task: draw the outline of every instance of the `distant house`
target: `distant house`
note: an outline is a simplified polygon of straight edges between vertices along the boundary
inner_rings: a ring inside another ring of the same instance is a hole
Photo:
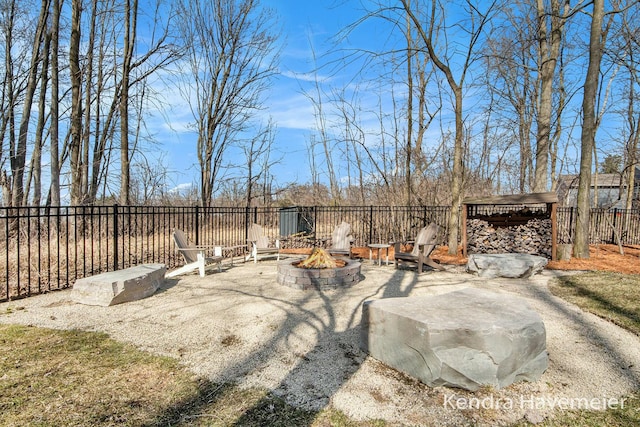
[[[624,209],[626,205],[626,180],[622,183],[620,174],[597,174],[593,174],[591,181],[590,198],[592,202],[592,207],[595,196],[596,180],[597,178],[597,207],[602,208],[613,208]],[[579,175],[562,175],[559,179],[557,187],[557,192],[560,205],[568,207],[575,207],[577,204],[577,199]],[[633,208],[640,208],[640,167],[635,167],[635,180],[632,205]]]

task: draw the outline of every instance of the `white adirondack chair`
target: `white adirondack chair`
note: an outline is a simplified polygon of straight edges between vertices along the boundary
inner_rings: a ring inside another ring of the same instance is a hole
[[[279,240],[275,240],[275,247],[270,245],[269,238],[265,235],[261,226],[257,224],[252,224],[248,231],[248,237],[247,239],[250,252],[245,259],[248,260],[253,257],[254,263],[256,263],[259,257],[263,258],[265,257],[276,256],[278,261],[280,257],[280,244]]]
[[[176,229],[172,234],[176,245],[176,249],[181,253],[185,261],[185,265],[166,274],[165,277],[172,277],[190,272],[197,269],[201,277],[205,277],[205,270],[208,266],[217,264],[219,272],[221,271],[221,263],[223,259],[221,246],[196,246],[188,242],[187,238],[181,230]],[[214,256],[207,256],[206,253],[214,251]]]

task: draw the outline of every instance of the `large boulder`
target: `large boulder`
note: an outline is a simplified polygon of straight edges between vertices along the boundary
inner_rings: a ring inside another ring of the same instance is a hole
[[[469,254],[466,271],[470,273],[474,273],[481,277],[490,278],[500,277],[513,278],[526,278],[538,273],[544,269],[548,262],[548,259],[540,256],[520,253],[505,253],[501,254]]]
[[[465,289],[441,295],[385,299],[365,302],[363,307],[362,336],[363,348],[373,357],[396,369],[416,378],[430,386],[450,386],[474,391],[483,386],[491,386],[498,389],[521,380],[533,381],[538,379],[548,366],[548,355],[546,349],[546,331],[541,317],[521,298],[479,289]]]
[[[141,299],[153,295],[163,282],[166,269],[165,264],[143,264],[137,266],[78,279],[73,286],[72,295],[72,300],[76,302],[89,305],[108,306]]]

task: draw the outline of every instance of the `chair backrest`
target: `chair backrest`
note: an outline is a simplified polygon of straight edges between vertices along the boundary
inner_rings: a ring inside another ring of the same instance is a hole
[[[334,229],[332,236],[332,249],[337,250],[349,250],[351,245],[352,236],[349,235],[351,225],[343,221]]]
[[[434,250],[436,246],[438,229],[438,225],[432,222],[427,226],[421,229],[418,234],[416,238],[414,247],[411,253],[413,256],[419,256],[420,246],[424,244],[423,256],[428,257],[433,250]]]
[[[181,250],[180,251],[186,263],[190,263],[198,261],[197,260],[198,249],[190,250],[183,250],[195,246],[189,243],[184,233],[180,229],[175,229],[172,234],[177,248]]]
[[[254,223],[250,227],[248,231],[248,236],[247,240],[251,242],[255,242],[257,249],[269,248],[269,237],[265,236],[262,228],[260,225]]]

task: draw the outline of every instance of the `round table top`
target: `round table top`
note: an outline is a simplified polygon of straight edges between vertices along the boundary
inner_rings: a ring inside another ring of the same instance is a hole
[[[392,245],[389,244],[379,243],[374,243],[366,245],[371,248],[388,248]]]

